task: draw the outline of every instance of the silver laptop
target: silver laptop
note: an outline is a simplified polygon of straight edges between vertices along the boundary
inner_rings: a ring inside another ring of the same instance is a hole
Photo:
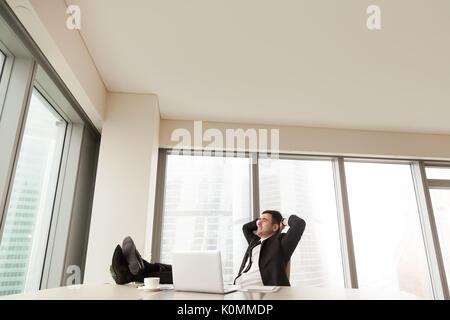
[[[174,289],[178,291],[188,291],[212,293],[223,293],[223,294],[237,291],[238,286],[234,285],[224,285],[222,273],[221,256],[219,249],[212,251],[197,251],[173,252],[172,267],[173,281]]]

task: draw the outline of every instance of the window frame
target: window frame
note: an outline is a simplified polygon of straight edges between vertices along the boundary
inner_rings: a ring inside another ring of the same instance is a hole
[[[166,184],[167,162],[167,156],[176,154],[183,156],[203,156],[203,151],[195,150],[185,150],[181,153],[178,153],[178,150],[163,148],[159,148],[158,153],[157,175],[157,179],[155,197],[155,201],[153,222],[152,243],[151,253],[152,261],[160,261],[162,244],[162,229],[164,209],[165,189]],[[230,157],[231,153],[234,157],[247,158],[251,159],[251,153],[245,152],[224,152],[217,156],[224,157]],[[251,182],[253,178],[253,164],[249,164],[249,176]],[[254,200],[252,190],[250,190],[251,201],[250,203],[252,209]],[[208,150],[208,156],[216,156],[214,151]]]
[[[444,181],[449,186],[450,180],[443,180],[427,179],[426,171],[426,167],[450,167],[450,163],[438,161],[414,161],[412,167],[413,175],[416,182],[416,193],[418,196],[418,201],[421,220],[425,241],[430,262],[430,267],[434,291],[434,295],[435,299],[439,299],[450,300],[449,285],[447,280],[449,276],[446,273],[436,223],[430,192],[431,189],[450,189],[448,187],[436,185],[434,181]]]
[[[344,286],[346,288],[357,288],[356,265],[355,261],[350,258],[354,257],[353,250],[353,242],[351,233],[345,232],[345,230],[351,230],[351,226],[348,208],[348,202],[345,203],[346,198],[342,196],[342,192],[347,189],[342,187],[345,185],[345,178],[340,170],[340,163],[343,162],[342,158],[335,156],[307,155],[286,154],[284,153],[277,156],[278,160],[318,161],[326,161],[331,162],[335,194],[338,231],[340,250],[343,276]],[[263,153],[261,158],[258,154],[255,155],[256,159],[271,159],[268,155]],[[259,199],[259,184],[253,188],[255,193],[257,193]],[[260,213],[259,207],[255,217],[259,217]],[[259,172],[259,168],[257,165],[257,172]],[[258,160],[256,164],[260,164]]]
[[[56,287],[64,284],[64,280],[67,279],[67,249],[69,242],[69,235],[71,230],[73,209],[75,205],[77,182],[79,178],[80,155],[86,134],[87,129],[83,122],[83,120],[73,109],[70,103],[45,71],[39,66],[36,73],[35,86],[36,88],[60,116],[67,122],[66,133],[65,134],[55,197],[44,264],[42,267],[41,289]]]
[[[67,130],[69,123],[58,111],[53,102],[46,97],[47,96],[40,91],[44,89],[39,86],[37,78],[34,79],[34,84],[30,91],[30,95],[27,99],[29,102],[34,90],[41,96],[39,98],[43,99],[50,109],[49,111],[54,113],[65,121],[66,127],[63,138],[62,145],[61,155],[59,159],[59,163],[58,170],[56,185],[54,192],[53,199],[53,204],[57,201],[56,193],[57,195],[58,189],[60,178],[60,173],[61,169],[64,165],[62,161],[63,159],[65,147],[68,142],[67,139]],[[27,104],[27,110],[26,115],[23,120],[23,130],[21,134],[18,146],[16,153],[14,165],[7,194],[5,211],[3,212],[3,216],[6,221],[10,199],[14,185],[14,180],[16,176],[18,162],[22,144],[24,137],[25,124],[27,120],[28,116],[28,111],[30,107],[30,102]],[[42,279],[44,267],[46,263],[46,254],[44,257],[43,264],[40,266],[41,272],[39,276],[36,276],[40,279],[39,284],[39,289],[42,289]],[[54,217],[55,210],[53,205],[53,209],[50,213],[50,226]],[[49,243],[49,242],[48,239],[45,248],[46,253]],[[50,233],[51,229],[49,229],[47,235],[51,234]],[[0,242],[2,239],[0,233]],[[31,262],[28,267],[30,269]],[[4,225],[2,222],[2,229]],[[25,291],[27,287],[25,284]]]
[[[2,106],[0,116],[0,143],[4,155],[0,160],[0,239],[1,239],[6,218],[6,213],[9,203],[9,198],[15,173],[24,130],[26,116],[27,116],[37,65],[30,53],[21,45],[20,40],[15,37],[13,32],[1,16],[0,18],[0,26],[4,31],[0,38],[0,44],[6,56],[5,65],[6,72],[1,78],[0,101]]]
[[[8,85],[14,61],[14,55],[10,51],[6,45],[0,40],[0,48],[1,54],[3,54],[5,59],[4,59],[2,68],[0,74],[0,120],[2,117],[3,106],[6,96],[6,92]]]

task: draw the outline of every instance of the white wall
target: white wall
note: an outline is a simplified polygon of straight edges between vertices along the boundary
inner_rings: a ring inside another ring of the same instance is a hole
[[[98,166],[89,237],[84,283],[97,283],[114,282],[110,275],[109,270],[114,249],[117,244],[121,244],[124,237],[129,235],[133,238],[138,249],[143,256],[147,255],[151,247],[151,237],[155,191],[160,116],[157,97],[153,95],[146,95],[113,93],[107,95],[107,105],[100,148]]]
[[[388,132],[321,128],[289,126],[264,125],[260,124],[211,122],[207,121],[202,122],[203,132],[210,128],[217,128],[225,138],[226,129],[236,129],[241,128],[245,130],[252,128],[257,129],[267,129],[269,138],[268,146],[270,149],[270,129],[279,129],[279,150],[284,153],[305,154],[330,155],[354,156],[383,157],[438,160],[450,160],[450,135]],[[171,141],[171,136],[175,129],[187,129],[194,140],[194,121],[180,120],[161,120],[159,142],[161,147],[172,147],[176,145],[177,141]],[[205,147],[209,143],[203,143]]]

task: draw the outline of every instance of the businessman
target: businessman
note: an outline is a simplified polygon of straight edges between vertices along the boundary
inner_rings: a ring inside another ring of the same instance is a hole
[[[271,285],[290,286],[286,273],[286,266],[302,235],[305,228],[305,221],[293,214],[287,219],[283,219],[279,211],[267,210],[262,213],[261,218],[243,225],[243,232],[249,244],[237,277],[234,283],[242,286],[255,285]],[[143,282],[145,277],[160,277],[160,283],[172,283],[172,266],[160,263],[150,263],[142,259],[131,237],[127,237],[123,240],[122,247],[117,245],[113,255],[110,271],[113,278],[117,284],[125,284],[131,282]],[[290,229],[285,233],[280,233],[286,225]]]
[[[279,211],[271,210],[267,210],[262,213],[260,218],[243,225],[243,233],[249,245],[245,253],[238,275],[235,280],[234,283],[243,287],[253,285],[267,285],[290,286],[286,271],[287,265],[304,231],[306,224],[304,220],[292,214],[288,219],[283,219]],[[281,232],[285,226],[289,226],[289,230],[285,233]]]

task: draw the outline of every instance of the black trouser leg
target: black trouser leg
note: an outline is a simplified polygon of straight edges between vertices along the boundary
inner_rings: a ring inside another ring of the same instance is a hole
[[[157,263],[150,263],[144,260],[143,259],[144,267],[143,272],[139,275],[139,279],[143,279],[141,280],[137,280],[135,281],[143,282],[145,277],[159,277],[160,279],[160,283],[163,284],[171,284],[173,283],[172,274],[172,266],[167,264]]]

